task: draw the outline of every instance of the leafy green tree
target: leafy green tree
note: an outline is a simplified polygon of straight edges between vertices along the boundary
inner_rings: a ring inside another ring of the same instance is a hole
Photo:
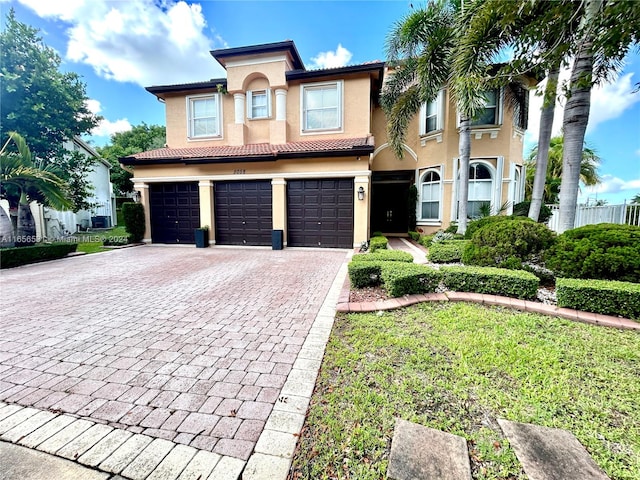
[[[94,160],[65,150],[64,144],[77,136],[87,133],[98,124],[100,118],[88,110],[85,85],[76,73],[64,73],[60,72],[61,59],[53,49],[44,44],[36,29],[20,22],[16,18],[12,8],[7,15],[5,29],[0,34],[0,74],[2,78],[0,85],[1,102],[0,121],[0,138],[6,137],[8,132],[17,131],[30,147],[36,162],[43,169],[54,173],[68,183],[71,189],[74,211],[89,206],[84,200],[89,194],[89,185],[85,179]],[[28,194],[37,200],[45,201],[35,189]],[[14,208],[20,199],[8,197],[10,203]]]
[[[161,148],[166,144],[166,127],[157,125],[148,125],[143,122],[142,124],[135,126],[129,131],[115,133],[111,137],[110,144],[96,149],[101,156],[110,162],[112,166],[111,173],[111,181],[120,195],[133,192],[134,188],[131,179],[134,176],[129,172],[123,169],[119,162],[120,158],[144,151]]]
[[[563,174],[564,136],[558,136],[551,138],[548,150],[548,163],[545,178],[543,199],[545,204],[558,204],[560,187]],[[594,149],[585,146],[582,151],[582,159],[580,163],[580,182],[586,186],[593,186],[602,182],[597,170],[601,160]],[[529,154],[525,164],[526,168],[525,195],[530,198],[533,188],[534,178],[537,174],[537,170],[538,166],[536,161],[538,148],[536,145]]]
[[[37,192],[39,198],[44,198],[47,205],[60,210],[68,209],[72,206],[72,202],[68,197],[67,184],[50,170],[39,168],[34,162],[32,154],[24,139],[18,134],[10,131],[9,138],[0,151],[0,197],[5,198],[16,195],[19,199],[17,224],[14,237],[17,245],[29,245],[35,243],[36,231],[35,221],[31,212],[29,204],[34,200],[32,192]],[[11,243],[13,228],[11,221],[2,208],[0,208],[0,242],[4,245]],[[11,149],[11,142],[16,149]]]
[[[640,192],[633,197],[631,198],[630,203],[633,204],[640,204]]]

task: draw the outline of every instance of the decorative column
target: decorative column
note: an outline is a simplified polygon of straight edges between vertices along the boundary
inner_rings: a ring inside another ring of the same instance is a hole
[[[370,192],[370,174],[354,177],[354,246],[358,246],[369,238],[370,212],[370,203],[371,199]],[[362,187],[362,193],[359,192]]]
[[[287,90],[283,89],[275,89],[276,103],[276,121],[282,120],[286,120],[286,108],[287,94]]]
[[[150,202],[149,185],[145,183],[134,183],[134,188],[139,198],[139,203],[143,204],[145,216],[145,231],[143,241],[145,243],[152,243],[151,233],[150,210]]]
[[[199,181],[198,185],[199,189],[200,224],[200,228],[209,227],[209,244],[215,244],[215,233],[214,202],[214,185],[212,181]]]
[[[287,210],[286,201],[286,187],[287,181],[283,178],[274,178],[272,181],[272,208],[273,230],[283,230],[283,242],[286,246],[287,230],[287,218],[286,214]]]
[[[235,124],[245,124],[245,93],[236,93],[232,96],[234,97],[235,117]]]

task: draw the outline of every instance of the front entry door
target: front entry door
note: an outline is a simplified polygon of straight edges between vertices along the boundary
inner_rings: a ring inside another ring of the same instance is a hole
[[[408,233],[409,209],[408,203],[409,187],[414,181],[414,171],[401,171],[399,172],[374,172],[372,178],[371,219],[371,227],[372,233],[378,231],[384,233]]]

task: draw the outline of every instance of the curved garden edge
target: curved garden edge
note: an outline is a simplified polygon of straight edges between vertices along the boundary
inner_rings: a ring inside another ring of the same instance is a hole
[[[448,302],[469,302],[493,306],[500,306],[528,312],[548,315],[589,324],[640,331],[640,323],[626,318],[611,316],[559,307],[538,302],[524,300],[501,296],[466,292],[459,292],[449,291],[441,293],[413,294],[401,297],[371,302],[349,302],[350,283],[348,277],[341,291],[336,310],[341,313],[352,313],[390,310],[410,306],[418,303],[431,301]]]

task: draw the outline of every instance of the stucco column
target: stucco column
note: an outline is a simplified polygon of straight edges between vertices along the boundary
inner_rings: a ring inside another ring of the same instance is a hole
[[[287,90],[283,89],[275,89],[276,105],[276,120],[286,120],[286,110],[287,94]]]
[[[214,199],[214,185],[212,181],[199,181],[198,185],[199,189],[200,224],[201,228],[208,226],[209,228],[209,243],[211,244],[215,243],[215,239]]]
[[[236,93],[232,96],[234,97],[235,117],[235,124],[245,124],[245,93]]]
[[[145,183],[134,183],[134,190],[138,193],[139,197],[139,202],[143,205],[144,209],[145,217],[145,231],[143,241],[145,243],[151,243],[152,240],[151,235],[150,210],[150,202],[149,185]]]
[[[287,244],[286,237],[287,232],[286,229],[287,220],[286,213],[286,187],[287,181],[283,178],[274,178],[272,181],[272,208],[273,230],[283,230],[283,241],[285,246]]]
[[[358,246],[369,238],[370,206],[370,175],[354,177],[354,246]],[[361,187],[364,192],[364,197],[361,201],[359,198],[359,191]]]

